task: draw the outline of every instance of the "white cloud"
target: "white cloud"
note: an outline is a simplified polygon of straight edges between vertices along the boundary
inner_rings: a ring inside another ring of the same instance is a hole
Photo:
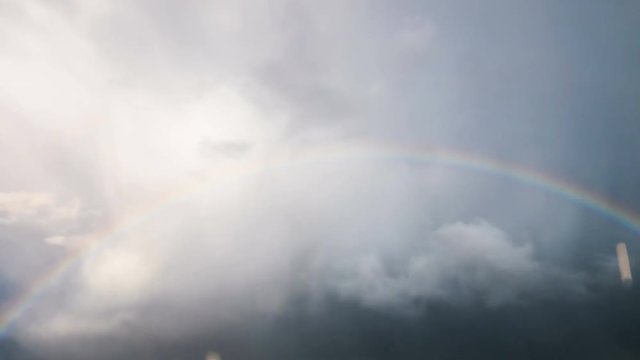
[[[59,201],[53,194],[47,193],[15,192],[6,193],[0,193],[0,223],[8,224],[17,223],[28,223],[40,225],[50,225],[61,222],[66,222],[77,221],[81,210],[81,205],[78,199],[66,201]]]
[[[135,251],[118,250],[114,251],[107,251],[88,263],[84,270],[83,276],[92,295],[101,301],[105,301],[116,304],[123,303],[127,303],[147,292],[152,272],[150,268],[151,264],[144,256],[144,251]]]
[[[518,244],[498,228],[484,221],[470,223],[455,223],[443,225],[425,237],[401,258],[389,259],[385,253],[375,254],[354,254],[354,260],[343,263],[336,268],[330,260],[326,265],[329,269],[329,288],[333,288],[342,297],[355,300],[367,306],[410,312],[420,308],[425,301],[444,301],[448,303],[466,304],[478,302],[488,306],[495,306],[558,295],[558,290],[565,295],[573,296],[580,293],[582,284],[580,280],[562,272],[545,266],[536,259],[530,244]]]

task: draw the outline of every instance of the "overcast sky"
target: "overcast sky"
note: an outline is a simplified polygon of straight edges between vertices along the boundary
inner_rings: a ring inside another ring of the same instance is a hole
[[[640,212],[640,63],[640,3],[632,0],[521,1],[517,0],[462,1],[114,0],[0,0],[0,322],[0,358],[10,360],[215,359],[628,359],[640,357],[640,291],[621,285],[615,258],[615,243],[626,241],[634,275],[640,262],[640,235],[567,198],[506,176],[397,156],[406,149],[464,154],[511,164],[572,183],[634,212]]]

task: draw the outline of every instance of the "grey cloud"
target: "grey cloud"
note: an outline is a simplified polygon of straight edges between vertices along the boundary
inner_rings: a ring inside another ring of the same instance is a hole
[[[548,267],[536,260],[531,245],[519,245],[511,240],[503,231],[484,221],[470,223],[457,223],[443,225],[428,235],[403,258],[388,260],[384,253],[376,254],[353,255],[354,259],[340,265],[325,264],[335,273],[327,277],[336,282],[326,285],[346,299],[353,299],[367,306],[410,312],[421,308],[426,301],[437,301],[458,304],[480,303],[490,307],[558,296],[576,296],[584,292],[584,284],[581,278]]]
[[[88,232],[99,220],[99,214],[86,208],[79,199],[65,199],[46,192],[0,192],[0,246],[3,250],[0,254],[0,292],[7,303],[11,303],[18,294],[24,293],[33,282],[61,261],[67,253],[88,241]]]
[[[614,268],[608,263],[614,242],[627,239],[633,262],[633,236],[571,202],[505,178],[407,160],[342,159],[339,147],[396,143],[401,147],[451,148],[505,160],[558,176],[636,208],[637,162],[637,67],[634,62],[635,5],[505,1],[460,6],[438,1],[336,1],[309,3],[282,1],[93,1],[47,2],[1,2],[0,119],[0,299],[10,299],[84,242],[99,241],[99,246],[79,259],[21,318],[11,339],[0,339],[0,355],[15,359],[32,352],[44,359],[203,358],[211,350],[225,358],[307,359],[334,358],[500,358],[550,358],[563,349],[578,357],[581,342],[590,345],[591,355],[638,353],[633,323],[622,320],[625,312],[637,321],[636,292],[616,293]],[[303,154],[316,151],[328,157],[306,162]]]

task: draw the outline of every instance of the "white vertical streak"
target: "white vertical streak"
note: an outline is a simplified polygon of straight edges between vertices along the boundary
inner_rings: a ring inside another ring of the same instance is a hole
[[[620,273],[621,281],[625,284],[629,284],[632,282],[632,278],[629,260],[626,244],[621,242],[617,244],[616,249],[619,269]]]

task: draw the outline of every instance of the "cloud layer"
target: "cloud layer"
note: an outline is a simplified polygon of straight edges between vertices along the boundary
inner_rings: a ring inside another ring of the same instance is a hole
[[[343,149],[393,144],[400,148],[450,148],[516,163],[575,182],[633,208],[640,204],[634,195],[640,175],[636,154],[638,74],[633,58],[638,47],[624,36],[638,29],[634,11],[613,6],[490,1],[485,5],[454,6],[442,1],[337,1],[302,3],[287,1],[74,1],[0,0],[0,197],[0,309],[75,251],[90,243],[65,272],[40,293],[0,345],[0,357],[62,359],[169,358],[314,358],[399,357],[378,347],[376,329],[384,322],[393,328],[383,338],[392,343],[405,331],[436,350],[421,348],[406,359],[426,354],[458,358],[438,332],[453,329],[469,344],[478,338],[456,325],[481,318],[504,324],[511,310],[529,319],[516,333],[529,340],[551,325],[563,328],[543,315],[576,304],[571,320],[582,330],[581,315],[598,310],[598,292],[616,282],[612,259],[611,245],[633,236],[570,203],[523,184],[461,168],[345,156]],[[488,343],[506,332],[487,325]],[[344,343],[331,334],[346,334]]]

